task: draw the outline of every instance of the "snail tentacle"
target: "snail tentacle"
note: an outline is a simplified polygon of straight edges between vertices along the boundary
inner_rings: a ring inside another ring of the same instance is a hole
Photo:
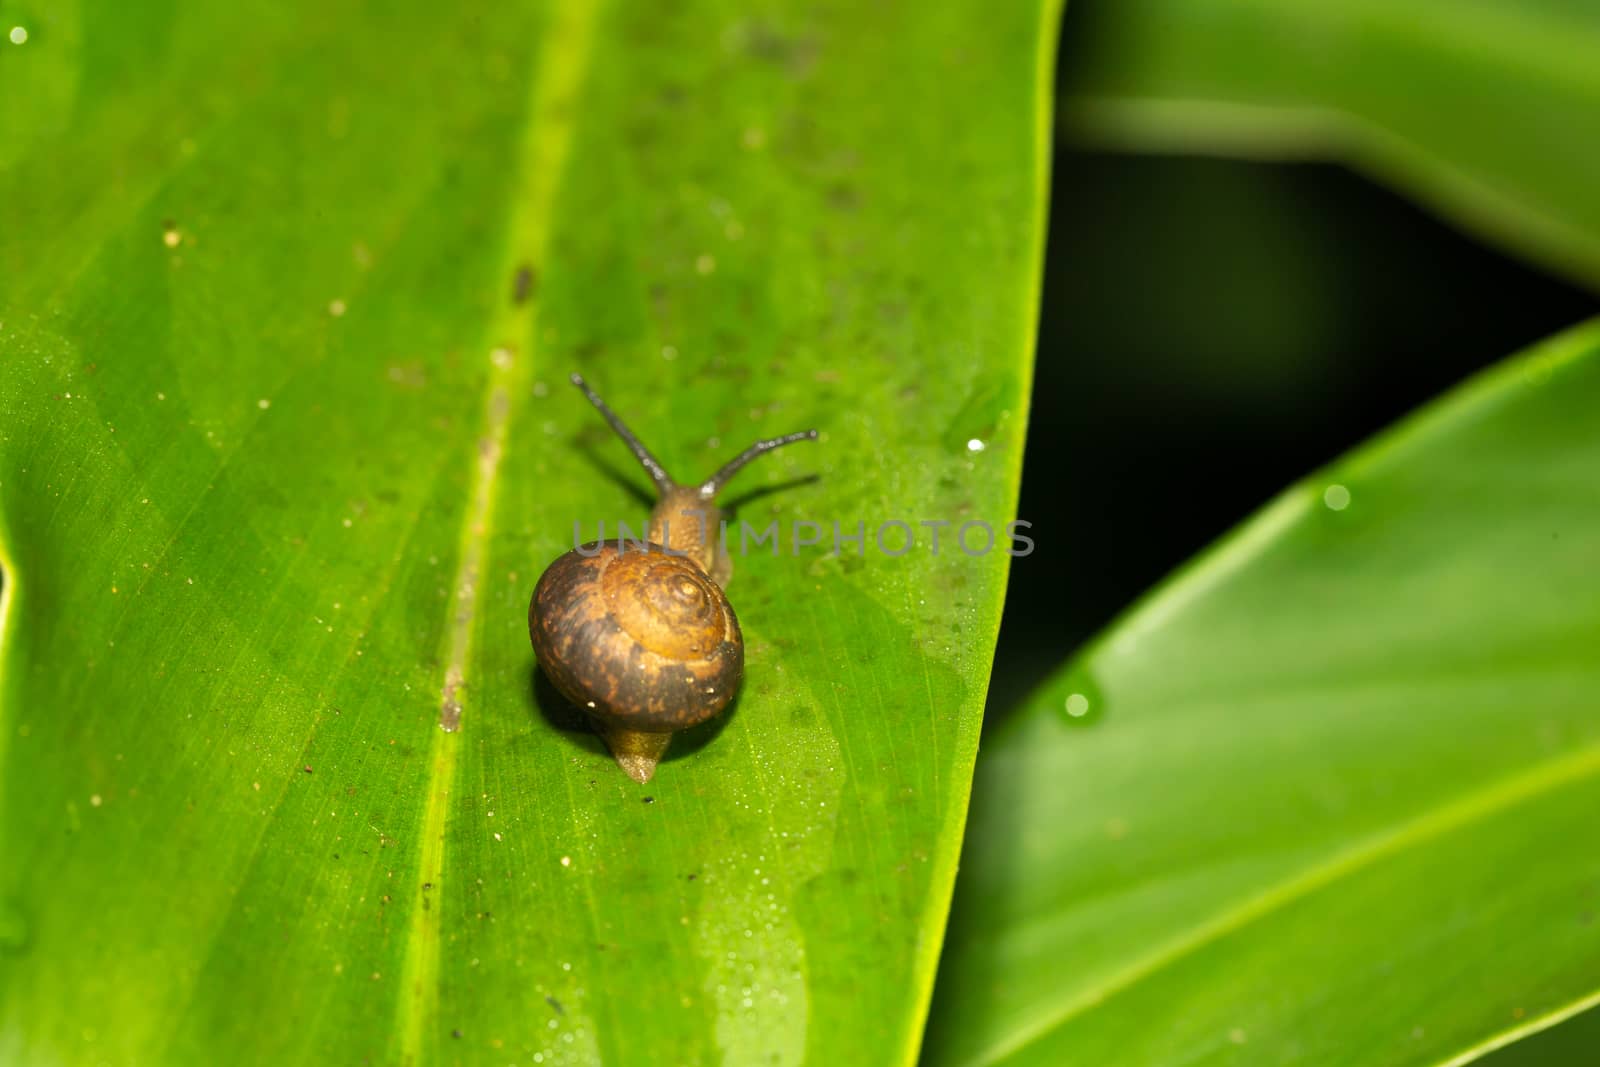
[[[700,497],[707,501],[713,500],[733,475],[757,457],[780,447],[803,440],[815,440],[820,435],[816,429],[807,429],[768,439],[759,440],[747,448],[699,486]]]
[[[570,381],[580,389],[618,435],[628,446],[652,480],[658,493],[664,494],[676,485],[659,461],[593,389],[589,387],[580,374],[572,373]]]

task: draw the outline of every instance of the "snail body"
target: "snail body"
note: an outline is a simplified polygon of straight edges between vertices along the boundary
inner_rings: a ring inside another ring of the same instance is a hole
[[[814,429],[756,442],[704,483],[688,486],[674,482],[650,453],[577,374],[572,379],[627,444],[655,483],[660,498],[650,517],[645,545],[621,540],[591,542],[563,554],[540,576],[529,606],[529,633],[540,665],[557,691],[590,716],[623,770],[641,784],[650,779],[674,732],[703,723],[721,713],[736,695],[743,679],[744,649],[738,619],[722,588],[731,576],[731,560],[720,549],[715,498],[727,479],[758,455],[785,444],[817,437]]]

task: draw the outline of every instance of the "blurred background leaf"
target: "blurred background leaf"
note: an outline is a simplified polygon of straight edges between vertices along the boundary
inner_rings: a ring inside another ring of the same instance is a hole
[[[1588,326],[1508,363],[1288,492],[1133,611],[1047,684],[984,748],[958,896],[927,1045],[929,1063],[1458,1062],[1593,1002],[1600,885],[1592,812],[1600,797],[1600,730],[1594,717],[1600,601],[1587,593],[1600,549],[1600,438],[1593,415],[1600,390],[1600,326]]]
[[[753,556],[739,562],[731,589],[750,651],[746,689],[732,717],[680,742],[654,782],[638,789],[535,683],[524,612],[537,573],[571,542],[573,521],[643,520],[642,479],[563,378],[583,369],[677,473],[697,476],[758,434],[820,425],[821,445],[789,450],[744,477],[741,513],[752,520],[1010,519],[1015,503],[1041,245],[1053,20],[1050,4],[902,9],[707,2],[684,7],[578,4],[369,8],[340,2],[261,9],[85,3],[9,10],[27,39],[0,48],[0,136],[0,277],[0,500],[7,576],[0,741],[0,1060],[19,1063],[466,1062],[897,1062],[915,1051],[953,874],[1007,562],[1002,555]],[[460,733],[438,730],[442,702],[465,704]]]
[[[1131,602],[1286,486],[1501,357],[1600,312],[1597,296],[1520,264],[1455,231],[1402,198],[1338,166],[1088,153],[1058,147],[1035,386],[1019,513],[1034,523],[1040,550],[1014,562],[986,721],[1001,723],[1047,675]]]
[[[1183,150],[1247,156],[1339,158],[1393,184],[1466,228],[1595,288],[1600,280],[1600,139],[1593,136],[1593,116],[1600,107],[1600,8],[1586,0],[1084,0],[1071,6],[1062,60],[1061,127],[1071,138],[1140,150]]]
[[[1343,98],[1378,107],[1381,96],[1413,89],[1400,73],[1358,84],[1363,72],[1392,58],[1373,35],[1320,32],[1327,18],[1366,20],[1362,11],[1255,4],[1202,12],[1201,5],[1105,4],[1089,0],[1068,7],[1062,42],[1062,108],[1035,398],[1021,508],[1040,530],[1041,552],[1015,563],[985,729],[999,737],[1061,660],[1139,593],[1278,489],[1506,352],[1600,311],[1590,259],[1574,264],[1560,230],[1523,229],[1512,211],[1451,188],[1479,155],[1528,145],[1525,132],[1497,141],[1503,125],[1565,130],[1509,165],[1529,177],[1528,194],[1582,221],[1589,199],[1553,197],[1584,163],[1583,107],[1571,105],[1571,79],[1522,78],[1504,105],[1473,116],[1484,141],[1464,156],[1418,159],[1359,116],[1300,101],[1344,80]],[[976,1037],[1006,1012],[985,999],[999,963],[994,945],[962,943],[991,934],[996,901],[1051,891],[1025,863],[1003,872],[980,866],[978,834],[1003,851],[1043,817],[994,784],[974,795],[974,827],[952,921],[957,939],[941,973],[927,1060],[963,1063]],[[1491,1054],[1495,1065],[1579,1062],[1595,1030],[1591,1012]],[[1049,967],[1024,968],[1017,1003],[1025,1006],[1080,981],[1085,963],[1069,937]],[[1323,48],[1326,57],[1305,77],[1223,30],[1254,18],[1288,39],[1282,49]],[[1402,103],[1428,145],[1447,143],[1461,117],[1425,87]],[[1427,62],[1441,35],[1416,35],[1418,79],[1470,82],[1496,69]],[[1417,197],[1424,211],[1334,165],[1200,158],[1215,153],[1280,160],[1341,159]],[[1258,102],[1232,106],[1214,88],[1260,83],[1263,70],[1277,80]],[[1395,5],[1374,18],[1447,20],[1454,9]],[[1148,1009],[1135,1028],[1166,1027],[1186,1002]],[[1162,62],[1185,72],[1211,66],[1168,96]],[[1258,1043],[1233,1049],[1239,1063],[1270,1058]],[[1489,238],[1527,258],[1517,264],[1478,242]],[[1017,944],[1027,937],[1004,913],[998,923]],[[1091,951],[1112,933],[1078,932]],[[1096,148],[1197,155],[1101,154]],[[1565,47],[1582,50],[1585,34],[1575,32]],[[1538,7],[1504,14],[1538,20]],[[1468,233],[1453,232],[1441,219],[1463,222]]]

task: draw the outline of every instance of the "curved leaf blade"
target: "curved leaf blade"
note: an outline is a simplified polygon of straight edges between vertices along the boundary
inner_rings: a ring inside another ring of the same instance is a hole
[[[1002,554],[829,555],[832,523],[1012,517],[1024,422],[1042,227],[1052,9],[961,5],[928,12],[706,4],[680,8],[595,4],[504,5],[469,16],[418,4],[377,13],[339,2],[252,15],[189,4],[153,11],[94,4],[52,10],[0,67],[1,88],[57,86],[8,145],[0,193],[29,209],[0,236],[0,494],[6,586],[0,743],[0,1058],[22,1062],[528,1061],[905,1060],[916,1048],[952,877],[1007,560]],[[704,475],[748,438],[816,423],[825,440],[778,454],[741,478],[743,517],[786,522],[784,554],[739,557],[730,591],[748,641],[747,686],[732,717],[680,744],[652,784],[636,788],[535,684],[525,611],[534,579],[583,524],[645,518],[628,461],[563,378],[583,369],[680,476]],[[789,521],[823,522],[824,548],[791,554]],[[458,703],[460,731],[438,729]]]
[[[1560,0],[1507,4],[1484,0],[1355,0],[1227,0],[1136,0],[1130,3],[1086,4],[1062,103],[1063,126],[1098,141],[1132,147],[1208,151],[1273,156],[1330,156],[1351,161],[1505,247],[1593,286],[1600,285],[1600,210],[1590,192],[1600,180],[1600,150],[1587,132],[1600,98],[1600,22],[1592,8]]]
[[[1600,451],[1593,406],[1600,395],[1600,325],[1588,325],[1504,365],[1290,491],[1155,594],[1044,687],[1010,729],[985,749],[929,1045],[932,1063],[1176,1062],[1461,1063],[1596,1001],[1595,804],[1600,798],[1600,720],[1596,720],[1600,600],[1588,593],[1600,543],[1600,502],[1592,488]]]

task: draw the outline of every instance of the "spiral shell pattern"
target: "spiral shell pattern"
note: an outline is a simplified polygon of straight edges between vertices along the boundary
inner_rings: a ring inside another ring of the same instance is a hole
[[[678,731],[712,718],[728,706],[743,678],[743,643],[736,616],[720,587],[690,558],[666,555],[660,545],[594,541],[562,556],[546,570],[536,586],[529,610],[530,635],[540,664],[556,688],[571,701],[611,726],[649,732]]]

